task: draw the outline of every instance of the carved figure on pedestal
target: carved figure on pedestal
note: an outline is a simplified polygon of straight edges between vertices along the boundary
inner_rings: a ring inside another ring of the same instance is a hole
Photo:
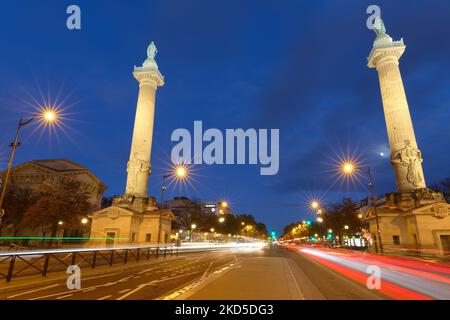
[[[405,146],[403,149],[396,151],[392,153],[391,160],[393,164],[400,164],[407,167],[407,173],[406,178],[408,182],[415,186],[419,186],[423,179],[421,175],[419,165],[423,161],[421,153],[419,149],[412,146],[409,140],[405,140]]]

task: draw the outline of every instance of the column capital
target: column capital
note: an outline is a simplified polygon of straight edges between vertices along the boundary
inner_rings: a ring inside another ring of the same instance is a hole
[[[373,47],[371,52],[368,58],[368,68],[376,68],[380,61],[392,60],[393,58],[397,63],[405,51],[406,47],[403,43],[400,45],[381,47]]]
[[[395,42],[388,34],[382,34],[377,36],[377,37],[373,43],[372,51],[370,53],[368,59],[367,57],[368,62],[367,66],[370,68],[376,68],[378,63],[385,58],[393,58],[398,61],[405,51],[406,47],[403,42],[403,38]]]
[[[162,75],[158,69],[152,69],[154,68],[149,69],[144,67],[138,67],[134,67],[133,75],[139,82],[141,85],[144,84],[149,84],[155,87],[162,86],[164,85],[164,76]]]

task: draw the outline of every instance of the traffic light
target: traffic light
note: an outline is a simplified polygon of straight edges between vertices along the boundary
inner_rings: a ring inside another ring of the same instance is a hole
[[[333,237],[333,233],[328,233],[327,235],[327,239],[332,239]]]
[[[306,220],[306,224],[309,226],[307,227],[311,226],[311,221],[310,220]]]
[[[271,233],[271,236],[274,240],[276,238],[276,234],[273,230]]]

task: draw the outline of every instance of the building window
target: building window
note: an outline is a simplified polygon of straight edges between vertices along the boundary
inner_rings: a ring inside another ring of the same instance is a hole
[[[151,242],[151,234],[149,233],[147,234],[146,235],[146,240],[144,241],[148,242]]]
[[[444,252],[444,254],[447,254],[450,250],[450,235],[440,235],[441,245],[442,245],[442,249]]]
[[[400,237],[398,235],[394,235],[393,237],[393,241],[394,245],[400,245]]]
[[[107,232],[106,245],[109,246],[110,246],[114,245],[115,233],[116,232]]]

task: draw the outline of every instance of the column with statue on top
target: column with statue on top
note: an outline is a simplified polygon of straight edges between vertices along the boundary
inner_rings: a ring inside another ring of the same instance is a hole
[[[139,91],[135,116],[130,155],[127,165],[127,176],[125,192],[122,196],[114,198],[111,206],[96,212],[89,216],[92,220],[91,238],[106,239],[106,244],[131,243],[164,243],[168,241],[171,230],[171,223],[174,218],[173,212],[158,207],[155,198],[148,195],[148,182],[151,171],[151,156],[153,136],[155,109],[155,101],[157,88],[164,85],[164,78],[159,69],[155,59],[157,52],[156,46],[152,41],[147,50],[147,58],[140,67],[134,67],[133,75],[139,84]],[[158,237],[161,232],[162,236]]]
[[[402,39],[395,41],[387,33],[382,18],[376,17],[374,24],[375,38],[372,49],[368,58],[368,67],[377,69],[381,92],[381,97],[390,149],[390,159],[395,173],[396,191],[388,193],[374,204],[360,208],[360,214],[369,224],[369,233],[373,235],[376,245],[376,235],[379,230],[385,251],[407,248],[419,253],[424,249],[433,249],[437,252],[450,251],[450,206],[445,200],[442,193],[427,188],[422,166],[423,158],[417,143],[406,95],[399,66],[399,61],[405,51],[406,47]],[[376,226],[379,219],[379,229]]]

